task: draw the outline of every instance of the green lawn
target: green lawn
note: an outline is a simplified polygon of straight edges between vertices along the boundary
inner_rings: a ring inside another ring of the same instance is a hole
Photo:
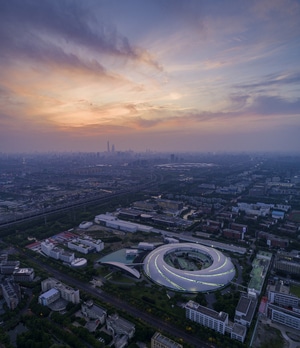
[[[291,294],[296,295],[294,296],[300,297],[300,286],[293,284],[290,286],[290,290]]]

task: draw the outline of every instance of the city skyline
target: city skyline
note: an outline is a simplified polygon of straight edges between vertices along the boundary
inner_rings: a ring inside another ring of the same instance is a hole
[[[241,2],[237,0],[212,2],[172,0],[144,2],[136,0],[88,1],[50,1],[12,0],[0,2],[0,41],[2,49],[0,55],[0,152],[65,151],[103,151],[114,143],[118,150],[179,152],[234,151],[300,151],[300,102],[299,93],[300,71],[299,67],[300,39],[300,1],[286,0]]]

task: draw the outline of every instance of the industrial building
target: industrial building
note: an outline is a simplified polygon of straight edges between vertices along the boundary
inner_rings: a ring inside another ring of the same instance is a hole
[[[128,222],[126,221],[120,220],[116,217],[114,215],[110,214],[106,213],[108,214],[101,214],[96,216],[94,220],[95,222],[96,223],[113,229],[120,230],[125,232],[129,232],[133,233],[138,231],[145,232],[150,232],[154,229],[151,227],[135,223]]]

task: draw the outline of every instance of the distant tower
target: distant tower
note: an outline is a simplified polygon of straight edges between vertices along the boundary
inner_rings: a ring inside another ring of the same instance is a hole
[[[115,150],[115,145],[113,143],[112,147],[112,151],[114,154]]]
[[[107,141],[107,152],[110,152],[110,148],[109,141]]]

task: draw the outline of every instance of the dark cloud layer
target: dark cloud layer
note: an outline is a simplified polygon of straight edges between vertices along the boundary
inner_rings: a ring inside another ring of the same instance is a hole
[[[253,103],[249,109],[249,111],[254,112],[260,115],[296,115],[300,113],[300,100],[299,98],[293,101],[290,101],[280,97],[276,96],[260,96],[255,99]]]

